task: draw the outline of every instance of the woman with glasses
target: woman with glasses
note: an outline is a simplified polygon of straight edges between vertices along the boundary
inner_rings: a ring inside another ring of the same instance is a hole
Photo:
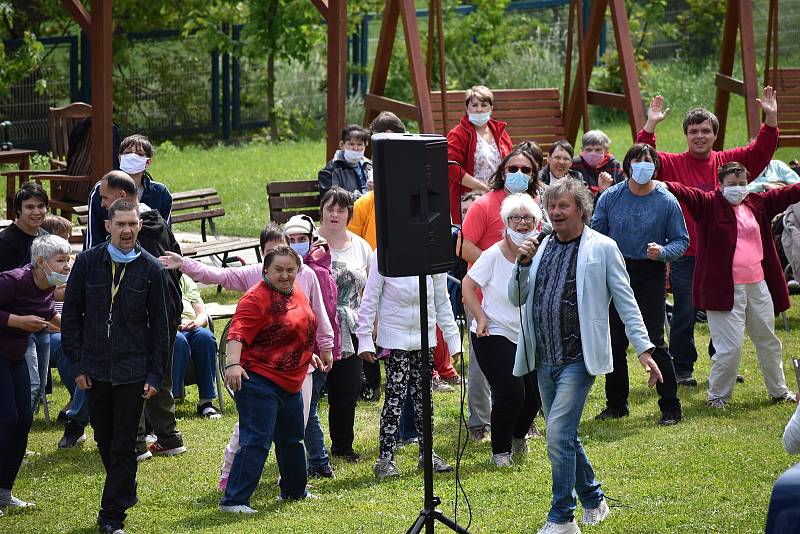
[[[470,264],[474,264],[485,250],[504,238],[506,231],[506,226],[500,214],[502,201],[509,195],[525,193],[533,199],[538,194],[540,184],[537,178],[539,166],[534,158],[530,143],[526,142],[516,146],[500,163],[496,171],[488,181],[491,191],[476,200],[467,213],[463,225],[462,258]],[[478,365],[470,365],[467,384],[468,392],[469,417],[467,422],[470,438],[478,442],[486,440],[490,430],[491,408],[490,388]],[[470,343],[470,361],[474,362],[473,344]],[[537,435],[536,430],[533,426],[529,435]],[[472,322],[469,314],[467,321]]]
[[[501,204],[500,218],[504,226],[504,237],[484,251],[468,272],[463,281],[463,294],[465,304],[474,318],[471,325],[471,342],[475,349],[477,361],[489,384],[493,400],[491,411],[491,426],[492,462],[499,467],[511,467],[513,454],[522,454],[528,451],[526,436],[541,405],[535,371],[518,378],[512,374],[520,325],[520,310],[512,306],[508,298],[507,289],[520,244],[527,238],[535,235],[535,226],[542,220],[542,212],[530,195],[517,193],[507,196]],[[482,304],[477,293],[479,287],[483,295]]]

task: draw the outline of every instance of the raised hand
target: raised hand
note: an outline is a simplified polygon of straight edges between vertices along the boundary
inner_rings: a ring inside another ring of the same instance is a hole
[[[651,101],[650,105],[648,109],[648,121],[653,121],[656,123],[663,121],[669,113],[670,108],[664,109],[664,98],[660,95],[656,95]]]
[[[778,108],[776,91],[770,85],[763,88],[763,94],[761,99],[756,99],[765,115],[765,123],[770,126],[777,127],[777,114]]]
[[[169,270],[174,270],[179,269],[182,265],[183,261],[183,257],[176,253],[169,251],[165,251],[165,255],[158,258],[164,267]]]

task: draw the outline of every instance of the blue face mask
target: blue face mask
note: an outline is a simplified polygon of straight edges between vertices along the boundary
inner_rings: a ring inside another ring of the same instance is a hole
[[[68,275],[52,271],[45,261],[44,265],[47,265],[47,269],[51,272],[47,274],[48,284],[52,287],[60,286],[66,283],[68,279]]]
[[[109,241],[108,247],[108,251],[111,258],[113,262],[120,263],[128,263],[134,260],[140,256],[141,252],[136,250],[135,248],[128,252],[129,253],[124,253],[116,247]]]
[[[505,179],[505,188],[509,190],[512,193],[525,193],[528,189],[530,177],[521,171],[518,171],[514,173],[507,173]]]
[[[297,242],[295,243],[291,243],[291,247],[302,259],[307,254],[310,248],[310,242]]]
[[[655,164],[651,162],[642,161],[640,162],[635,162],[631,163],[631,178],[637,183],[641,185],[645,185],[652,179],[655,169]]]

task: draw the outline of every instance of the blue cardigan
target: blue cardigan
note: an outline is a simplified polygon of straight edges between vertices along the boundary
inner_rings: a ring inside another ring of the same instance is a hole
[[[613,240],[588,227],[584,227],[578,250],[576,279],[581,341],[585,366],[588,373],[594,376],[613,372],[609,318],[609,305],[613,296],[615,306],[624,325],[626,333],[637,354],[652,350],[654,346],[650,341],[631,288],[623,257]],[[521,266],[517,261],[508,285],[508,296],[513,306],[525,304],[524,323],[519,335],[513,374],[520,377],[535,370],[536,350],[532,306],[537,271],[543,252],[552,238],[548,237],[542,242],[530,266]]]

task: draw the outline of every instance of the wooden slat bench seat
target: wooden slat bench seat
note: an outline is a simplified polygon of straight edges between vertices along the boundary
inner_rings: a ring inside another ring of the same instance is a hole
[[[564,139],[566,134],[561,107],[559,90],[554,88],[542,89],[514,89],[494,90],[494,109],[492,113],[493,118],[507,123],[507,130],[515,145],[527,139],[538,143],[545,152],[554,141]],[[447,125],[443,121],[443,117],[440,92],[432,92],[430,95],[433,111],[435,131],[444,135],[457,124],[465,112],[464,91],[448,91],[446,95],[447,107]]]
[[[292,216],[303,214],[308,215],[315,221],[320,221],[318,180],[299,180],[297,181],[288,181],[272,182],[266,185],[267,192],[270,220],[278,224],[285,224]]]
[[[800,147],[800,68],[783,68],[776,71],[770,71],[770,75],[775,77],[771,81],[776,92],[779,109],[778,120],[780,132],[779,137],[779,147]]]

